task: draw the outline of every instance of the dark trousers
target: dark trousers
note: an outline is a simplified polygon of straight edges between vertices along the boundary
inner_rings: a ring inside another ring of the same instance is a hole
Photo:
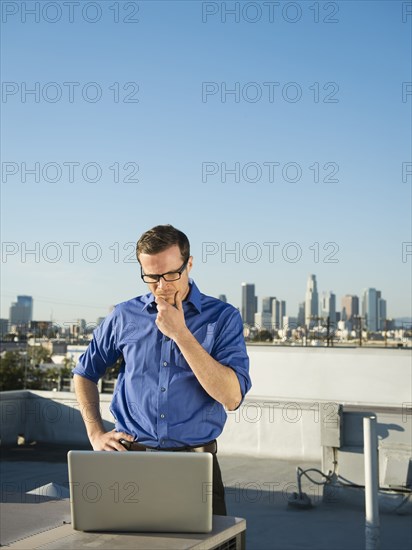
[[[225,494],[224,487],[222,479],[220,467],[218,462],[216,454],[213,454],[213,502],[212,506],[214,515],[219,515],[226,516],[227,514],[225,500]]]

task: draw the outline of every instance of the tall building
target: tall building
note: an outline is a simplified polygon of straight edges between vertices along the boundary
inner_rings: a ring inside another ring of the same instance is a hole
[[[272,331],[272,327],[271,316],[266,313],[262,312],[256,312],[254,316],[254,326],[258,331],[265,330]]]
[[[345,295],[341,301],[341,317],[342,321],[345,321],[349,329],[352,330],[352,328],[356,323],[355,319],[359,314],[359,300],[358,296],[354,295]]]
[[[312,317],[318,317],[318,293],[317,288],[316,275],[311,274],[308,278],[305,299],[305,324],[307,328],[311,328],[317,323]]]
[[[283,318],[286,314],[286,302],[282,300],[275,299],[272,305],[272,324],[275,329],[281,329],[283,326]]]
[[[386,321],[387,317],[386,302],[386,300],[380,297],[380,293],[379,291],[378,304],[378,330],[385,330],[385,328],[389,330],[389,328],[385,326]]]
[[[336,328],[337,321],[336,316],[336,298],[335,294],[330,291],[328,292],[323,292],[321,302],[321,316],[325,318],[329,317],[330,322],[330,326]]]
[[[369,288],[364,291],[362,303],[362,314],[365,319],[365,325],[369,331],[374,331],[383,330],[385,325],[385,320],[387,315],[386,304],[386,300],[382,299],[381,292],[373,288]]]
[[[255,314],[257,311],[257,298],[255,295],[255,284],[242,283],[242,293],[241,314],[243,322],[251,326],[254,324],[255,318]]]
[[[289,337],[292,333],[292,331],[296,329],[298,325],[297,320],[297,318],[295,317],[284,316],[282,326],[283,336]]]
[[[297,325],[300,327],[304,327],[305,323],[305,302],[300,302],[302,303],[299,303],[297,319]]]
[[[262,300],[262,312],[272,314],[273,303],[276,299],[276,297],[264,297]]]
[[[33,298],[30,296],[20,295],[22,296],[17,296],[17,302],[12,303],[9,312],[10,325],[15,325],[19,326],[23,325],[27,327],[33,316]]]
[[[264,297],[262,300],[262,311],[255,314],[255,324],[257,328],[268,330],[273,330],[272,317],[272,312],[273,304],[277,299],[274,297]]]

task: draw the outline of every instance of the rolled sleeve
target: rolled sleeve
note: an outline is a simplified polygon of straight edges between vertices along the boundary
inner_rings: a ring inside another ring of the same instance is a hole
[[[242,398],[242,402],[246,394],[250,389],[252,385],[249,373],[249,358],[247,354],[246,346],[243,333],[243,323],[239,312],[235,309],[223,322],[217,338],[216,339],[212,355],[217,361],[223,365],[230,367],[236,374],[239,382]]]
[[[97,383],[100,378],[105,374],[107,368],[115,363],[121,355],[121,353],[116,344],[116,333],[115,329],[116,323],[116,312],[115,310],[93,331],[93,338],[85,352],[80,357],[76,366],[72,371],[73,374],[77,374],[93,381]]]

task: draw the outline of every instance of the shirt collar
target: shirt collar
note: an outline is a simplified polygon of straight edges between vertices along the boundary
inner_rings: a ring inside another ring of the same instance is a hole
[[[188,295],[184,301],[184,303],[189,303],[193,305],[196,310],[200,313],[202,312],[201,299],[201,294],[198,288],[194,282],[193,279],[189,278],[189,283],[190,289]],[[141,311],[143,311],[149,308],[153,308],[155,304],[155,298],[152,293],[148,293],[141,298],[144,305]]]

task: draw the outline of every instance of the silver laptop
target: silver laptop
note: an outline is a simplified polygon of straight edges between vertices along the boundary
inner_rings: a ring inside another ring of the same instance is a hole
[[[212,478],[213,458],[210,453],[180,452],[128,452],[106,451],[68,451],[68,461],[72,525],[74,529],[82,531],[177,532],[189,532],[206,533],[212,530]]]

